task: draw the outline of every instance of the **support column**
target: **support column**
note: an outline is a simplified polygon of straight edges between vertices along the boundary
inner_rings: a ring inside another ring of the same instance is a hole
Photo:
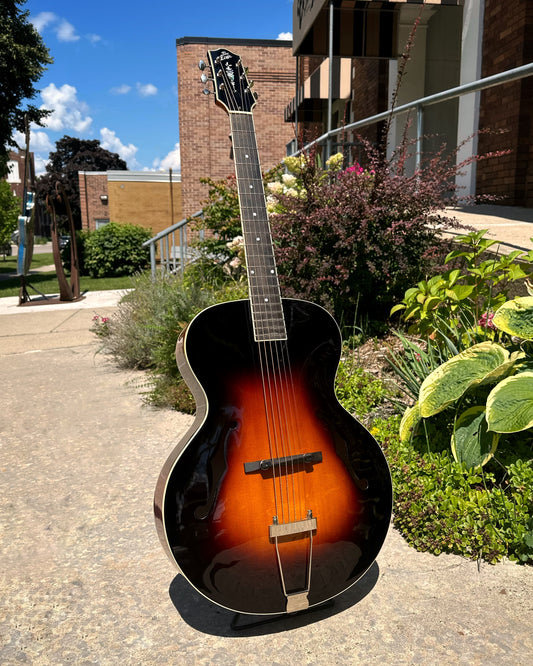
[[[462,49],[461,56],[460,85],[481,79],[483,25],[485,0],[465,0],[463,12]],[[480,92],[464,95],[459,98],[457,145],[478,131],[479,121]],[[456,176],[456,184],[459,189],[458,194],[463,196],[476,194],[476,164],[473,163],[463,169],[463,175]],[[461,148],[457,156],[457,161],[460,162],[476,154],[479,140],[475,137]]]

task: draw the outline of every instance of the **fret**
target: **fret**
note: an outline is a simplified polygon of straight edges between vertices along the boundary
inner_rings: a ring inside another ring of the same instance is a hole
[[[262,176],[259,160],[253,117],[250,113],[230,112],[230,119],[235,169],[238,189],[249,285],[249,294],[254,334],[256,341],[283,340],[287,338],[282,304],[276,268]]]

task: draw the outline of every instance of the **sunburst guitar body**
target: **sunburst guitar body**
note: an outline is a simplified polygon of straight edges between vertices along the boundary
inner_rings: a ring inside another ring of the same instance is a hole
[[[198,315],[180,337],[177,347],[177,363],[197,402],[195,423],[165,462],[157,484],[154,503],[158,535],[168,555],[192,586],[211,601],[236,612],[261,615],[291,613],[321,604],[351,587],[373,563],[385,539],[391,518],[392,490],[389,468],[381,449],[369,432],[339,405],[333,388],[341,351],[340,331],[332,317],[321,307],[306,301],[280,298],[251,113],[254,104],[239,57],[224,49],[208,52],[213,73],[225,85],[217,91],[217,100],[230,112],[251,298],[212,306]]]

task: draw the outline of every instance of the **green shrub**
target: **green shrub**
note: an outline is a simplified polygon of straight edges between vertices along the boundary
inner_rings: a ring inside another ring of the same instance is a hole
[[[386,393],[386,387],[382,381],[375,378],[357,364],[354,354],[351,350],[346,349],[337,372],[335,384],[336,397],[344,408],[359,419],[362,420],[384,401]]]
[[[127,224],[119,224],[111,222],[92,233],[85,239],[85,269],[90,277],[114,277],[131,275],[144,269],[149,261],[149,249],[141,245],[152,236],[150,230],[138,226]]]
[[[194,403],[191,395],[177,368],[175,356],[175,348],[179,334],[198,312],[217,302],[240,298],[244,295],[241,288],[231,284],[217,290],[191,280],[187,274],[184,279],[179,275],[160,276],[153,282],[149,274],[137,275],[132,281],[133,290],[122,299],[115,313],[104,322],[96,315],[93,330],[102,340],[104,352],[111,355],[119,367],[147,370],[148,374],[142,385],[145,400],[156,406],[168,406],[187,413],[194,412]]]
[[[312,154],[285,158],[284,163],[290,174],[284,174],[280,181],[269,184],[268,202],[280,281],[284,294],[315,301],[330,309],[339,320],[342,314],[350,320],[358,303],[362,314],[370,313],[374,319],[386,318],[391,306],[410,284],[416,281],[447,253],[448,245],[433,222],[438,213],[444,209],[455,166],[440,153],[424,158],[421,168],[412,176],[407,176],[403,169],[404,159],[385,161],[380,151],[363,142],[364,166],[354,165],[343,169],[343,154],[332,155],[323,168],[318,157]],[[453,227],[455,222],[439,213],[439,223],[445,228]]]
[[[457,347],[456,353],[476,343],[495,338],[493,331],[487,324],[491,316],[507,299],[511,283],[518,281],[523,282],[529,275],[524,268],[533,260],[533,252],[514,251],[507,255],[487,255],[487,250],[500,242],[483,238],[488,230],[481,230],[455,238],[456,248],[446,256],[445,263],[456,263],[454,267],[446,272],[421,281],[406,291],[403,300],[392,308],[391,313],[400,312],[411,334],[432,339],[443,348],[450,341]],[[531,271],[530,264],[527,270]]]
[[[533,461],[531,457],[531,445],[518,444],[509,440],[499,452],[500,462],[492,461],[485,469],[471,470],[454,460],[449,450],[424,450],[401,441],[398,436],[398,417],[384,421],[375,421],[372,432],[385,449],[392,475],[395,496],[394,507],[394,524],[410,545],[421,551],[427,551],[434,554],[453,553],[472,559],[484,559],[491,564],[505,558],[524,563],[533,561]]]

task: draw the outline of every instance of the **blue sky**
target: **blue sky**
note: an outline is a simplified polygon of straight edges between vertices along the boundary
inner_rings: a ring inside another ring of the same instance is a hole
[[[265,2],[246,0],[189,2],[185,0],[142,2],[138,0],[93,0],[87,2],[29,0],[21,7],[30,12],[30,21],[37,27],[54,60],[36,86],[41,92],[32,103],[55,110],[44,128],[33,128],[30,147],[35,152],[37,173],[42,173],[50,151],[54,150],[56,141],[65,135],[89,139],[99,139],[104,147],[121,155],[131,170],[179,168],[179,144],[176,53],[175,42],[178,37],[193,36],[269,39],[289,38],[292,30],[292,0],[269,0]],[[202,87],[199,81],[198,92],[200,96]]]

